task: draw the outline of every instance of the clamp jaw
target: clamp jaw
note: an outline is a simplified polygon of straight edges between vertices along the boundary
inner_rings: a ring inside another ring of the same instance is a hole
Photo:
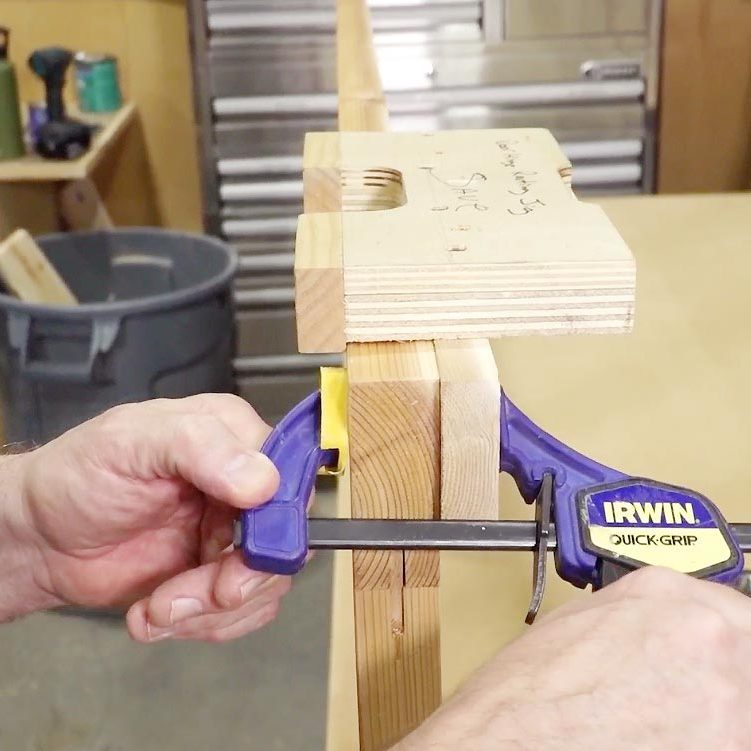
[[[321,392],[315,392],[298,404],[281,420],[263,445],[262,451],[277,467],[281,479],[279,489],[271,500],[262,506],[242,513],[236,545],[243,550],[246,563],[251,568],[278,574],[291,575],[297,573],[304,565],[308,551],[307,505],[313,490],[317,473],[323,467],[335,468],[339,460],[338,449],[321,449]]]
[[[695,576],[731,584],[740,576],[744,560],[739,546],[717,507],[704,496],[690,490],[624,474],[580,454],[539,428],[501,392],[501,444],[500,471],[510,473],[526,503],[536,503],[535,585],[527,621],[532,621],[543,596],[548,540],[556,531],[555,562],[560,577],[577,586],[599,588],[620,574],[644,565],[667,565]],[[323,468],[336,475],[345,447],[321,449],[321,395],[317,391],[298,404],[277,426],[261,449],[276,465],[281,475],[280,489],[267,505],[242,513],[236,543],[251,568],[288,575],[298,572],[304,564],[308,553],[307,505],[318,471]]]

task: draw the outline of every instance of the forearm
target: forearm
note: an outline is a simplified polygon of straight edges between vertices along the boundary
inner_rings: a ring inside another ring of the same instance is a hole
[[[58,604],[54,597],[50,595],[44,585],[45,569],[43,559],[36,542],[32,524],[25,507],[24,492],[24,474],[28,458],[22,455],[0,457],[0,623]]]
[[[458,749],[471,748],[475,751],[497,751],[500,747],[507,751],[525,751],[530,748],[541,748],[543,744],[529,746],[529,739],[541,738],[537,732],[546,723],[539,718],[534,718],[531,723],[522,721],[529,715],[527,703],[513,698],[513,692],[517,686],[519,675],[513,676],[502,670],[503,679],[498,680],[497,676],[489,679],[487,668],[471,678],[463,688],[443,705],[420,727],[394,747],[391,751],[454,751]],[[494,665],[502,661],[503,654],[487,667],[496,669]]]

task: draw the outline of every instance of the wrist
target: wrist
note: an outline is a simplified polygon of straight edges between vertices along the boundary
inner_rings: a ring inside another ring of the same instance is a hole
[[[26,472],[30,461],[27,453],[0,457],[0,623],[35,611],[49,608],[61,604],[44,584],[46,569],[38,538],[28,512],[26,486]]]

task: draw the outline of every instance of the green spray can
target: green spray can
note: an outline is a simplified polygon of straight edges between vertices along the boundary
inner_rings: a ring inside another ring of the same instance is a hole
[[[10,33],[8,29],[0,26],[0,160],[14,159],[24,155],[25,151],[21,121],[16,76],[13,64],[9,61],[8,56]]]
[[[80,52],[75,55],[76,80],[79,108],[82,112],[97,113],[105,113],[117,111],[122,105],[122,97],[119,82],[117,59],[111,55]]]

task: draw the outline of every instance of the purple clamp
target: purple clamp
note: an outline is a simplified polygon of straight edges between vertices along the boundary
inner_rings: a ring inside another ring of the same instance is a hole
[[[537,426],[507,398],[501,391],[501,454],[500,469],[513,477],[522,496],[527,503],[535,502],[545,474],[553,477],[552,510],[557,542],[555,553],[556,567],[560,576],[576,586],[583,587],[599,581],[597,546],[588,537],[588,523],[609,523],[602,519],[603,502],[652,503],[656,505],[689,504],[696,513],[694,528],[716,528],[722,531],[732,555],[726,562],[701,572],[701,576],[725,583],[735,582],[743,569],[743,557],[737,542],[730,533],[718,509],[709,499],[691,490],[630,476],[601,464],[575,451]],[[660,527],[658,523],[647,523],[643,526]]]
[[[530,504],[537,499],[546,475],[552,478],[551,504],[557,543],[555,551],[556,567],[561,577],[579,587],[600,583],[599,559],[609,551],[600,549],[590,535],[591,525],[618,525],[619,521],[603,518],[607,504],[691,506],[696,512],[691,529],[707,528],[720,529],[732,554],[728,560],[700,572],[702,576],[726,583],[735,581],[742,570],[743,556],[716,507],[704,496],[689,490],[630,476],[605,466],[575,451],[537,426],[501,392],[501,447],[500,470],[513,476],[524,500]],[[279,423],[261,449],[273,461],[281,476],[280,488],[269,503],[242,513],[236,545],[243,549],[247,565],[254,569],[285,575],[297,573],[305,563],[308,551],[307,507],[318,470],[324,466],[337,466],[338,450],[320,448],[321,397],[316,391],[300,403]],[[642,526],[659,527],[658,522],[642,521]],[[629,560],[621,555],[617,561],[629,567]]]
[[[563,578],[582,588],[596,579],[597,557],[583,549],[574,498],[578,491],[587,487],[627,479],[626,475],[603,465],[575,451],[537,426],[501,392],[501,450],[500,470],[512,476],[525,502],[535,502],[545,472],[554,477],[553,499],[553,515],[556,531],[556,566]]]
[[[262,447],[262,451],[277,467],[281,480],[278,491],[270,501],[263,506],[241,513],[239,545],[243,550],[246,563],[250,568],[271,573],[289,575],[297,573],[305,563],[308,551],[307,506],[314,487],[317,471],[324,466],[336,466],[339,452],[335,449],[325,450],[320,447],[321,392],[315,392],[294,407],[275,428]]]

